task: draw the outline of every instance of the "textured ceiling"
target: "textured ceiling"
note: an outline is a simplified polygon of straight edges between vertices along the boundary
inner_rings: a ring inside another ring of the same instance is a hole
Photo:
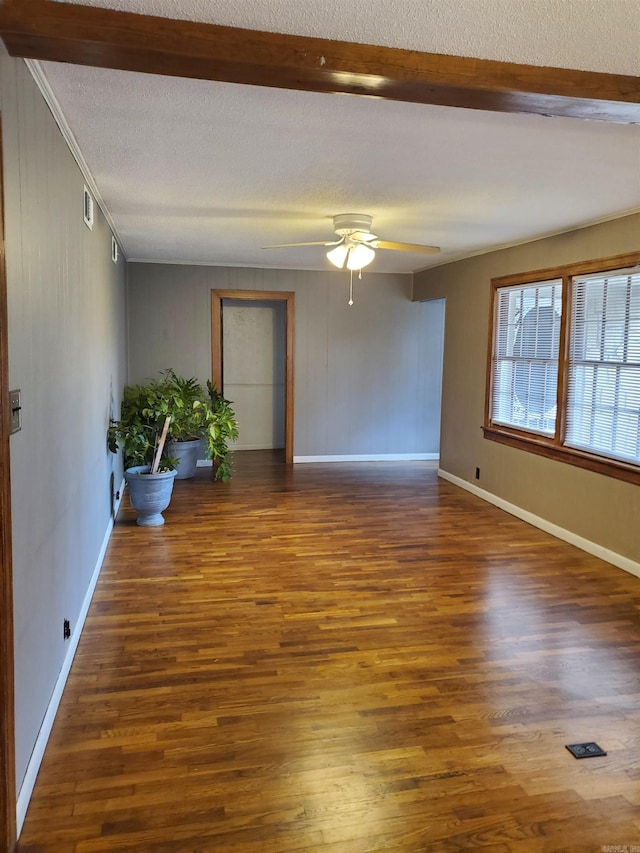
[[[394,0],[279,0],[61,0],[79,4],[238,27],[480,58],[635,75],[640,74],[640,4],[633,0]]]
[[[129,259],[320,269],[328,266],[321,248],[262,250],[262,244],[332,238],[332,214],[357,211],[374,215],[374,232],[384,239],[441,245],[443,254],[432,257],[380,251],[370,270],[408,272],[435,263],[605,219],[640,207],[640,127],[534,116],[498,114],[344,96],[288,91],[127,73],[42,62],[42,69],[91,171]],[[174,3],[167,0],[84,0],[85,4],[276,31],[503,60],[640,75],[640,5],[631,0],[436,0],[353,0],[347,6],[334,0],[217,0]]]

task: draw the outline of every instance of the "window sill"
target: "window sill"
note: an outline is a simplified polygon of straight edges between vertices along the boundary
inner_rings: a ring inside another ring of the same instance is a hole
[[[532,453],[630,483],[640,485],[640,468],[624,462],[603,457],[555,444],[541,436],[507,430],[493,426],[484,426],[483,431],[485,438],[514,448]]]

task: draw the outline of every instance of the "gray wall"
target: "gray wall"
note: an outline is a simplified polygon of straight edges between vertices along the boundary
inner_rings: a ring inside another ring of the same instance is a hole
[[[474,484],[475,467],[481,467],[481,480],[477,485],[495,495],[576,534],[635,561],[640,561],[640,539],[638,524],[640,517],[640,487],[484,439],[480,428],[483,423],[490,305],[490,279],[494,277],[640,250],[640,214],[617,220],[428,270],[414,276],[414,298],[419,300],[446,297],[446,312],[442,410],[441,469]]]
[[[418,305],[410,302],[411,276],[367,273],[355,285],[355,305],[348,307],[348,278],[346,273],[145,264],[128,265],[129,352],[129,377],[132,382],[142,381],[168,366],[185,375],[207,380],[211,371],[210,293],[212,289],[295,291],[295,423],[294,452],[295,456],[433,453],[438,452],[442,338],[442,304]]]
[[[106,450],[106,430],[111,412],[117,412],[125,375],[125,263],[111,261],[111,232],[96,204],[93,232],[84,225],[82,217],[83,178],[25,64],[4,56],[0,61],[4,147],[10,386],[22,389],[23,429],[11,438],[15,651],[16,758],[19,788],[69,644],[63,641],[63,619],[69,618],[73,630],[110,521],[112,470],[118,487],[122,478],[115,457]]]

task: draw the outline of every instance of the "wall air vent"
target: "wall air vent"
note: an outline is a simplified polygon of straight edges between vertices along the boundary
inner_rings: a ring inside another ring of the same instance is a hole
[[[94,201],[87,187],[84,185],[83,212],[84,223],[91,229],[93,228],[94,216]]]
[[[119,253],[118,248],[118,244],[114,236],[112,234],[112,240],[111,247],[112,249],[111,253],[112,261],[117,264]]]

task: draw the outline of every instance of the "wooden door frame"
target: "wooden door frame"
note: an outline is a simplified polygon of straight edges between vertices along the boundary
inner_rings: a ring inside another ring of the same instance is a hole
[[[294,292],[274,291],[231,290],[211,290],[212,321],[211,334],[212,364],[212,381],[219,390],[223,392],[222,373],[222,303],[224,299],[244,300],[248,302],[265,301],[285,302],[285,463],[293,463],[294,423],[294,324],[295,296]]]
[[[8,314],[5,251],[3,156],[2,133],[2,116],[0,115],[0,456],[0,850],[5,853],[14,849],[16,842],[15,731],[14,688],[13,586],[12,577],[11,499],[10,472],[10,422],[8,348]]]

